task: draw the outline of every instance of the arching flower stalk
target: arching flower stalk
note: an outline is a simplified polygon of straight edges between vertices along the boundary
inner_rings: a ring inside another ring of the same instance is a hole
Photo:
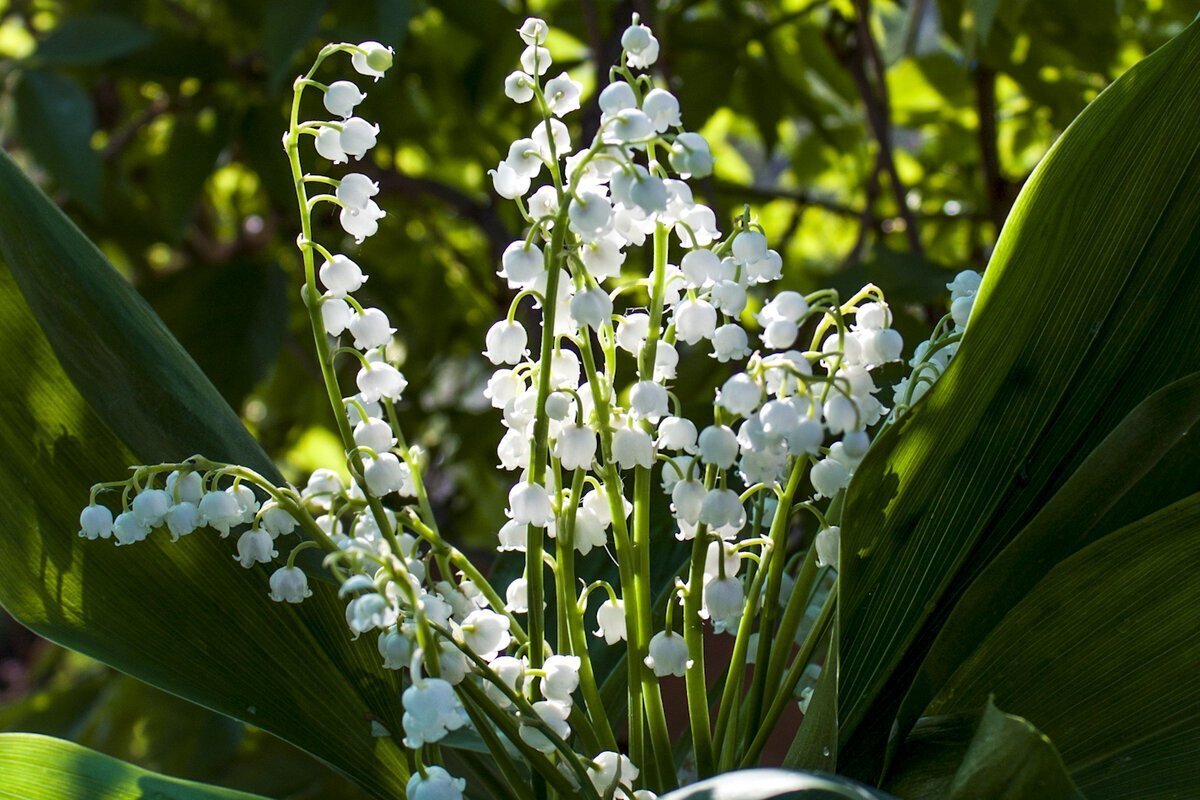
[[[391,65],[391,50],[374,43],[328,45],[296,85],[285,143],[300,212],[303,299],[350,481],[325,468],[314,472],[303,489],[276,485],[250,470],[197,457],[137,469],[125,481],[97,484],[80,518],[81,536],[132,545],[161,528],[175,540],[203,529],[237,538],[234,558],[244,567],[273,565],[264,589],[275,602],[300,603],[312,593],[296,554],[319,547],[344,599],[350,636],[374,635],[383,668],[405,673],[403,732],[372,728],[412,750],[411,798],[462,798],[465,783],[434,763],[436,745],[454,730],[475,729],[517,798],[534,796],[521,777],[528,771],[559,792],[643,800],[683,782],[755,762],[784,709],[797,699],[804,708],[819,670],[812,657],[832,618],[838,551],[840,498],[870,447],[873,430],[910,408],[944,369],[966,324],[980,276],[964,272],[951,283],[952,312],[917,350],[888,410],[871,371],[902,356],[887,299],[871,284],[846,299],[833,291],[765,293],[783,267],[760,226],[744,211],[724,231],[713,210],[695,200],[688,180],[710,174],[713,158],[705,138],[683,128],[678,100],[646,72],[658,60],[659,42],[636,17],[622,37],[623,55],[597,96],[601,124],[592,141],[576,147],[565,119],[579,109],[584,87],[564,72],[554,75],[545,22],[530,18],[518,32],[526,47],[503,89],[509,99],[532,108],[531,128],[489,173],[496,193],[516,203],[528,229],[503,252],[499,274],[515,294],[507,314],[487,331],[482,354],[496,367],[484,393],[501,416],[498,465],[515,478],[497,527],[499,550],[525,553],[524,575],[500,588],[442,536],[424,485],[425,455],[408,444],[396,412],[408,383],[386,352],[395,332],[386,314],[355,299],[369,279],[352,259],[314,240],[312,218],[318,206],[334,206],[344,232],[360,243],[379,229],[378,185],[360,172],[305,173],[300,160],[307,142],[333,166],[359,160],[376,144],[379,127],[353,114],[366,95],[352,81],[319,82],[318,69],[335,54],[348,54],[356,72],[378,80]],[[589,613],[595,616],[594,637],[627,650],[627,720],[610,719],[589,651]],[[731,365],[709,409],[686,409],[671,389],[684,357]],[[671,532],[692,547],[661,611],[652,592],[651,565]],[[680,725],[668,724],[660,684],[679,676],[686,681],[689,753],[680,764],[674,756]],[[718,700],[710,705],[706,629],[735,637]],[[574,557],[607,548],[618,563],[619,582],[582,585]],[[305,92],[320,92],[329,119],[301,120]],[[790,534],[801,509],[818,523],[800,546]],[[354,389],[340,385],[334,363],[340,357],[356,365]],[[671,517],[654,519],[655,492],[665,493]],[[550,595],[559,617],[545,615]]]

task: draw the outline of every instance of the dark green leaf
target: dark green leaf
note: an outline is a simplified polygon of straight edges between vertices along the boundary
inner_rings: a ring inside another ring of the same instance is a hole
[[[175,116],[166,151],[156,160],[154,177],[156,205],[163,232],[174,242],[179,240],[192,217],[205,185],[229,139],[230,131],[227,121],[212,110],[195,113],[180,113]]]
[[[395,796],[407,777],[399,745],[391,738],[373,738],[370,723],[378,719],[389,731],[400,732],[398,679],[381,669],[373,642],[349,640],[341,604],[331,584],[313,582],[314,596],[299,607],[269,601],[266,569],[241,570],[232,559],[230,542],[196,534],[172,546],[157,537],[135,548],[114,549],[109,542],[83,542],[76,537],[78,509],[87,502],[89,484],[126,474],[127,465],[183,458],[198,452],[275,473],[269,461],[165,327],[77,229],[4,157],[0,157],[0,348],[10,355],[1,399],[0,438],[8,455],[0,467],[0,488],[12,499],[0,514],[6,556],[0,564],[0,602],[25,625],[49,639],[92,656],[156,686],[274,733],[336,766],[377,796]]]
[[[0,733],[0,783],[6,795],[44,800],[90,800],[97,798],[113,800],[264,800],[260,796],[169,777],[151,772],[69,742],[34,734]]]
[[[74,199],[94,214],[101,214],[101,163],[99,155],[91,146],[91,138],[96,126],[91,99],[80,84],[73,79],[59,74],[40,70],[28,70],[21,74],[15,92],[17,128],[22,144]]]
[[[34,55],[37,62],[45,65],[88,66],[100,64],[125,56],[140,50],[151,44],[155,38],[154,33],[130,19],[118,15],[100,13],[69,16],[40,43]]]
[[[1141,403],[1104,439],[1016,539],[994,560],[966,590],[937,637],[899,713],[902,729],[918,716],[947,679],[1003,617],[1053,566],[1094,539],[1108,511],[1190,433],[1200,419],[1200,374],[1194,374],[1164,387]]]
[[[1195,679],[1200,657],[1200,493],[1103,538],[1061,563],[1012,611],[959,670],[930,710],[936,714],[953,714],[978,706],[993,692],[998,704],[1030,720],[1054,742],[1077,785],[1090,798],[1188,796],[1200,780],[1200,766],[1194,757],[1172,758],[1200,739],[1200,682]]]
[[[1001,712],[989,698],[974,736],[950,786],[950,800],[1025,800],[1032,797],[1041,800],[1083,800],[1067,775],[1061,759],[1052,742],[1025,719]]]
[[[1200,164],[1194,130],[1200,117],[1200,28],[1192,26],[1105,91],[1063,136],[1026,185],[1003,232],[958,356],[921,406],[876,442],[850,487],[843,527],[839,610],[841,627],[840,720],[854,774],[875,776],[900,695],[949,609],[946,593],[958,574],[974,575],[1020,531],[1108,433],[1147,395],[1177,378],[1200,369],[1200,318],[1190,310],[1200,301],[1200,228]],[[1169,497],[1200,480],[1195,470],[1171,477],[1165,486],[1137,488]]]

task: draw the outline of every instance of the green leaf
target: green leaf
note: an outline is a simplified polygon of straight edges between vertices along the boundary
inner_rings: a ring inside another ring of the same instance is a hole
[[[208,179],[217,165],[218,159],[229,140],[231,131],[227,118],[219,116],[215,109],[206,109],[199,112],[180,113],[175,115],[166,151],[154,162],[154,190],[156,210],[164,233],[174,242],[178,242],[192,217]]]
[[[260,796],[169,777],[137,767],[70,742],[34,734],[0,733],[0,785],[6,795],[13,797],[35,797],[44,800],[89,800],[96,797],[108,800],[144,800],[149,797],[158,800],[266,800]]]
[[[920,406],[876,442],[851,484],[843,522],[839,612],[841,639],[839,717],[843,729],[839,768],[852,764],[851,774],[878,777],[881,753],[899,700],[943,620],[967,582],[1019,533],[1113,428],[1146,396],[1181,376],[1200,370],[1200,319],[1192,310],[1200,300],[1200,163],[1194,130],[1200,118],[1200,29],[1195,24],[1111,85],[1071,126],[1028,181],[999,240],[959,354]],[[1200,488],[1195,469],[1169,475],[1157,487],[1139,481],[1126,502],[1165,503]]]
[[[56,73],[39,70],[28,70],[21,73],[15,92],[17,130],[22,144],[74,199],[95,215],[101,215],[101,163],[99,154],[91,148],[91,138],[96,126],[91,99],[81,85],[73,79]]]
[[[1200,373],[1196,373],[1162,388],[1136,407],[1088,457],[1015,540],[970,584],[939,632],[899,713],[901,728],[907,728],[956,669],[1014,605],[1056,564],[1095,539],[1107,514],[1128,492],[1180,444],[1200,421]]]
[[[1200,654],[1200,497],[1199,493],[1105,537],[1059,564],[1002,622],[956,674],[930,710],[935,714],[954,714],[979,705],[992,693],[999,705],[1030,720],[1054,742],[1080,790],[1090,798],[1188,796],[1200,780],[1200,766],[1194,757],[1173,758],[1200,740],[1200,681],[1195,680]]]
[[[835,772],[837,764],[838,736],[837,705],[837,633],[836,626],[832,632],[827,654],[799,729],[783,761],[785,767]]]
[[[1036,797],[1040,800],[1083,800],[1067,775],[1061,759],[1052,742],[1028,721],[1020,717],[1004,713],[989,699],[975,734],[950,786],[950,800],[1023,800]]]
[[[395,796],[407,777],[400,747],[392,738],[373,738],[370,723],[377,719],[391,732],[401,732],[398,678],[381,668],[373,641],[350,642],[341,604],[331,583],[313,581],[314,596],[298,607],[269,601],[266,569],[241,570],[233,560],[231,542],[200,534],[171,545],[158,537],[137,547],[116,549],[108,542],[83,542],[77,538],[77,516],[92,482],[124,475],[129,464],[184,458],[196,452],[275,473],[266,457],[216,391],[137,294],[56,207],[4,155],[0,158],[0,348],[9,355],[0,402],[0,488],[10,499],[0,511],[6,557],[0,563],[0,601],[15,618],[44,637],[94,657],[157,687],[271,732],[326,761],[378,796]]]
[[[889,800],[890,796],[877,790],[834,775],[772,769],[754,769],[728,773],[687,786],[662,796],[661,800],[801,800]]]
[[[68,66],[90,66],[112,61],[143,49],[155,41],[155,33],[128,18],[112,14],[97,13],[67,16],[39,45],[34,55],[35,61],[41,65]]]

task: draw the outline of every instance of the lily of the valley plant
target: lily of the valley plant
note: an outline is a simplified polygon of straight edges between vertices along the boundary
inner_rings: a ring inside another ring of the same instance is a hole
[[[322,468],[301,488],[274,485],[253,470],[200,457],[136,468],[128,480],[96,484],[80,519],[82,536],[133,545],[159,529],[173,540],[192,534],[232,537],[239,566],[273,565],[266,592],[280,603],[302,603],[311,591],[296,554],[318,547],[345,600],[348,634],[377,649],[384,668],[405,672],[403,731],[372,723],[375,735],[399,738],[410,754],[413,800],[459,799],[466,784],[438,762],[446,735],[470,727],[484,741],[515,797],[531,797],[546,790],[595,798],[649,798],[684,783],[757,762],[785,710],[809,703],[836,601],[840,497],[876,433],[906,411],[941,374],[963,335],[980,277],[965,271],[951,283],[952,307],[893,388],[878,387],[871,371],[902,356],[885,296],[871,284],[847,298],[830,291],[767,293],[766,287],[781,276],[782,261],[748,213],[725,221],[694,199],[688,180],[709,175],[713,158],[703,137],[682,127],[678,100],[643,72],[658,59],[659,42],[636,18],[622,37],[623,53],[598,98],[601,125],[592,142],[573,143],[562,119],[580,108],[581,85],[565,73],[553,75],[545,22],[529,18],[518,32],[526,47],[503,91],[529,110],[530,136],[516,140],[490,175],[497,193],[518,204],[527,233],[505,249],[498,274],[515,294],[506,316],[488,330],[483,353],[496,368],[484,392],[500,416],[499,466],[514,476],[507,509],[497,509],[498,550],[524,553],[524,575],[497,586],[440,531],[424,486],[425,453],[409,445],[396,413],[408,383],[387,354],[394,330],[383,310],[362,306],[353,296],[368,279],[352,259],[313,239],[312,215],[334,205],[345,232],[361,243],[378,227],[377,185],[361,173],[315,174],[301,167],[309,148],[336,168],[362,158],[375,144],[378,127],[354,114],[365,94],[350,80],[323,83],[317,69],[334,56],[347,55],[357,73],[379,80],[392,63],[391,51],[376,43],[328,45],[296,87],[284,145],[296,185],[305,281],[302,292],[351,483]],[[681,358],[705,360],[729,370],[710,409],[685,409],[671,389]],[[627,713],[612,718],[587,649],[592,636],[627,652]],[[671,535],[691,542],[691,558],[663,601],[651,592],[650,564]],[[617,583],[580,581],[574,560],[595,548],[608,549],[619,568]],[[661,685],[674,675],[686,680],[687,720],[668,720]],[[304,94],[319,92],[331,119],[301,120]],[[733,638],[727,664],[704,654],[713,633]],[[340,385],[335,360],[356,363],[356,387]],[[802,547],[791,534],[799,514],[811,521]]]

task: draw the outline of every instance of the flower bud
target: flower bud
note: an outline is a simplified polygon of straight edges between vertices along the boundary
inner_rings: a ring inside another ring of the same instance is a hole
[[[713,165],[713,158],[707,142],[700,134],[689,132],[678,134],[672,143],[669,152],[669,162],[679,175],[701,178],[711,174]]]
[[[353,68],[360,74],[372,77],[377,81],[391,66],[393,62],[393,49],[374,41],[367,41],[359,44],[352,54],[351,59]]]

